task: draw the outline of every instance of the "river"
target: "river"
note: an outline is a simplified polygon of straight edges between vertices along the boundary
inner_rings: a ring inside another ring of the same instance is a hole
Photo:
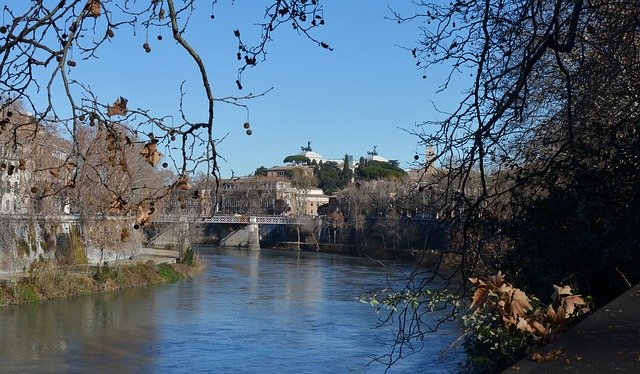
[[[10,307],[0,308],[0,372],[134,372],[157,373],[191,372],[240,373],[305,373],[383,372],[385,367],[376,363],[367,366],[373,357],[389,353],[395,327],[375,328],[378,317],[373,308],[358,301],[357,297],[368,290],[386,287],[387,282],[400,284],[401,276],[398,270],[382,267],[367,259],[308,252],[267,250],[254,251],[211,249],[202,248],[199,255],[208,263],[206,271],[190,279],[167,285]],[[434,334],[427,335],[421,351],[396,363],[389,373],[417,372],[456,372],[463,357],[459,349],[446,349],[460,334],[459,326],[447,325]]]

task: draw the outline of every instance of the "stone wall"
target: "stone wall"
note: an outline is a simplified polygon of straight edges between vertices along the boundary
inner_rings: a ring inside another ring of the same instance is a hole
[[[99,220],[85,221],[76,218],[70,219],[16,219],[6,216],[0,218],[0,273],[6,273],[19,272],[28,269],[31,263],[38,259],[50,259],[66,265],[91,264],[97,264],[104,261],[116,261],[130,258],[140,252],[141,244],[141,234],[134,230],[131,221],[119,218],[107,217]],[[124,229],[127,235],[122,235]]]

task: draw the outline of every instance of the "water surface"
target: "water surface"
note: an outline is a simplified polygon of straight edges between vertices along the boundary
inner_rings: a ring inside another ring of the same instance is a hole
[[[367,259],[314,253],[267,250],[255,251],[202,249],[200,254],[208,263],[207,270],[193,278],[172,284],[0,309],[0,371],[11,372],[217,372],[242,373],[289,372],[300,373],[384,372],[385,367],[371,362],[371,358],[389,353],[395,327],[376,328],[377,315],[369,305],[358,302],[356,297],[369,290],[387,287],[388,282],[400,284],[401,274],[397,271],[382,267]],[[389,372],[456,372],[461,358],[460,351],[446,348],[461,334],[457,326],[445,326],[435,334],[427,336],[422,350],[394,365]]]

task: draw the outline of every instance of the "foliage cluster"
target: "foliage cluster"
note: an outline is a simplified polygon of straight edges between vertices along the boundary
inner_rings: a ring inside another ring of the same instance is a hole
[[[311,160],[307,157],[303,155],[291,155],[286,157],[283,161],[285,164],[289,163],[297,165],[309,165],[311,164]]]
[[[198,259],[193,248],[194,247],[189,247],[184,250],[184,251],[181,256],[178,260],[179,263],[191,266],[193,266],[197,264],[199,260]]]
[[[499,272],[495,275],[483,279],[473,278],[469,280],[475,289],[470,306],[471,311],[461,317],[464,324],[467,336],[464,344],[470,361],[475,369],[485,368],[493,370],[506,367],[516,362],[529,350],[547,342],[555,335],[565,330],[569,324],[589,311],[586,301],[579,295],[574,295],[570,286],[553,286],[554,291],[551,305],[545,305],[537,297],[529,295],[505,281],[503,274]]]
[[[171,265],[163,263],[158,265],[158,272],[159,276],[163,278],[166,282],[174,282],[184,278],[184,276],[173,267]]]
[[[341,170],[337,163],[328,161],[321,163],[314,168],[314,173],[318,179],[318,185],[326,195],[333,195],[335,192],[344,188],[351,183],[353,176],[353,171],[350,169],[345,156],[345,160]]]
[[[359,179],[369,180],[393,178],[400,179],[406,176],[407,173],[404,170],[393,163],[373,160],[359,164],[356,174]]]
[[[579,295],[574,294],[570,286],[553,286],[554,291],[551,304],[544,304],[537,298],[506,282],[503,274],[499,272],[493,276],[469,279],[474,289],[470,302],[456,293],[447,290],[415,289],[406,288],[400,291],[388,289],[373,291],[360,297],[360,301],[374,307],[378,313],[384,310],[392,311],[381,320],[385,323],[391,315],[396,314],[401,317],[400,322],[407,318],[415,323],[427,324],[429,331],[436,331],[440,324],[449,320],[460,319],[464,325],[463,345],[467,354],[470,369],[484,372],[502,369],[522,358],[525,353],[546,343],[556,335],[563,332],[573,323],[589,311],[588,302]],[[405,333],[414,332],[413,339],[422,340],[424,333],[413,330],[402,331],[398,332],[398,338],[403,338]],[[433,313],[442,317],[436,324],[425,322],[433,319]],[[390,353],[387,364],[391,365],[399,358]]]

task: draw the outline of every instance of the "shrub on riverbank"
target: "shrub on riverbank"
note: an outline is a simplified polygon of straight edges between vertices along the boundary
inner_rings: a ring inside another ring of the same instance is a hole
[[[37,261],[33,263],[26,276],[16,281],[0,281],[0,306],[34,302],[38,301],[103,292],[107,292],[119,289],[173,282],[193,275],[203,269],[202,265],[196,257],[191,265],[183,264],[156,264],[152,261],[114,266],[105,265],[100,267],[78,266],[59,266],[51,261]]]
[[[469,311],[461,317],[465,327],[465,338],[464,347],[474,371],[487,372],[501,371],[523,358],[527,352],[548,343],[557,336],[565,332],[567,328],[589,312],[588,300],[579,295],[569,286],[553,286],[552,304],[546,304],[536,297],[521,290],[506,282],[503,274],[499,272],[494,276],[469,279],[475,288]],[[547,360],[535,352],[532,358],[537,362]]]

